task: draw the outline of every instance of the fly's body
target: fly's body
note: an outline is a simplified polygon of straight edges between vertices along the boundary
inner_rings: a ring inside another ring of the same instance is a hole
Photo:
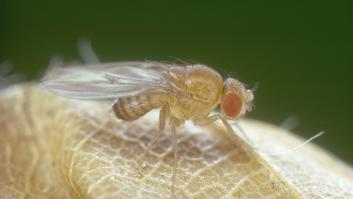
[[[117,118],[127,121],[131,121],[135,120],[139,118],[153,109],[161,107],[162,104],[167,102],[167,97],[165,96],[156,94],[156,95],[150,94],[152,95],[139,95],[127,97],[122,97],[118,99],[113,103],[112,108]]]
[[[200,65],[193,65],[185,68],[176,66],[170,68],[162,74],[165,79],[167,79],[173,91],[177,95],[167,95],[163,93],[159,94],[144,94],[119,98],[113,105],[113,110],[118,118],[129,121],[134,120],[149,112],[150,110],[161,107],[164,104],[168,105],[171,113],[174,117],[177,123],[182,123],[186,120],[191,120],[204,117],[214,110],[219,103],[222,95],[223,87],[223,81],[221,76],[215,71],[207,67]]]
[[[62,96],[79,99],[97,100],[100,99],[109,99],[114,100],[112,108],[117,118],[127,121],[132,121],[139,118],[153,109],[160,108],[159,125],[159,130],[157,134],[150,142],[142,157],[149,151],[151,147],[165,131],[167,125],[170,127],[172,139],[172,149],[174,153],[173,179],[172,188],[174,194],[175,179],[177,166],[177,148],[176,127],[182,124],[187,120],[191,120],[196,124],[201,125],[210,123],[219,120],[224,124],[230,137],[234,138],[234,131],[226,120],[234,120],[240,117],[252,109],[253,94],[251,90],[247,89],[240,81],[232,78],[227,78],[224,82],[220,74],[205,65],[190,65],[184,66],[173,64],[167,64],[159,62],[119,62],[117,63],[92,65],[84,66],[74,66],[63,68],[55,68],[49,71],[43,82],[44,87]],[[217,106],[220,106],[221,113],[209,115]]]

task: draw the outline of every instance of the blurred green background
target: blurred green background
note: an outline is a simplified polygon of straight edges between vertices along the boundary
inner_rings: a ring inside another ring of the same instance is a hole
[[[323,1],[180,1],[104,1],[63,0],[57,1],[36,0],[38,1],[0,0],[0,62],[8,60],[14,64],[15,71],[24,74],[28,80],[41,77],[52,55],[61,55],[67,62],[80,57],[77,51],[77,41],[83,37],[90,39],[99,57],[105,62],[127,60],[171,60],[175,57],[207,64],[215,68],[226,76],[231,74],[251,86],[258,82],[260,86],[256,92],[256,110],[248,116],[279,125],[288,117],[295,116],[299,118],[299,126],[293,131],[302,136],[309,137],[323,130],[327,133],[315,142],[347,161],[353,164],[353,93],[352,89],[353,65],[353,4],[351,0]]]

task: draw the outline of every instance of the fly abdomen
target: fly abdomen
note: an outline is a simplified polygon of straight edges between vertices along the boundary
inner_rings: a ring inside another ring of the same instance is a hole
[[[135,120],[152,110],[152,109],[160,107],[164,102],[164,98],[162,96],[158,95],[139,95],[135,96],[132,96],[119,98],[113,105],[113,110],[117,118],[124,120],[129,121]]]

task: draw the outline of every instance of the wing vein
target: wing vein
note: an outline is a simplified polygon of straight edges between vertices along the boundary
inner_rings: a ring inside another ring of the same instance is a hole
[[[43,86],[49,90],[59,95],[79,99],[112,99],[127,96],[137,95],[146,92],[162,93],[171,92],[172,90],[171,86],[164,76],[164,71],[169,68],[157,62],[116,62],[118,63],[84,66],[55,68],[49,71],[42,81]]]

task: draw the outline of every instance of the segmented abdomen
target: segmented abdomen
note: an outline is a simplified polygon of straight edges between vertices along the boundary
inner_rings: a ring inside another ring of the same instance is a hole
[[[165,98],[159,95],[138,95],[136,96],[132,96],[119,98],[113,105],[113,110],[117,118],[128,121],[131,121],[137,119],[152,110],[152,109],[160,107],[164,102]]]

